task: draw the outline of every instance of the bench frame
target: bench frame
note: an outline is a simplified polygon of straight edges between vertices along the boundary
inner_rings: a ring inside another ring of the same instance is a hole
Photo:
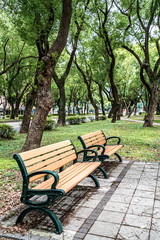
[[[102,150],[101,154],[98,154],[98,159],[103,163],[105,159],[109,159],[109,155],[104,154],[105,152],[105,146],[109,145],[108,144],[108,141],[111,139],[118,139],[117,144],[118,145],[120,145],[121,140],[120,137],[114,136],[106,138],[106,137],[103,131],[101,130],[100,130],[103,135],[103,138],[104,136],[106,142],[102,145],[98,144],[95,144],[90,146],[86,146],[86,144],[83,138],[83,136],[78,136],[78,138],[80,141],[82,145],[84,150],[86,149],[97,148],[98,150],[101,149],[102,149]],[[84,153],[84,160],[88,161],[91,157],[92,156],[88,156],[87,153]],[[115,151],[114,155],[116,155],[120,163],[121,161],[122,163],[122,159],[121,156],[117,153]],[[103,173],[103,171],[102,172],[104,175],[105,177],[105,173]],[[105,170],[101,168],[103,167],[99,167],[103,170]]]
[[[23,187],[22,191],[21,202],[28,206],[28,207],[21,212],[17,219],[16,224],[22,223],[22,222],[24,218],[29,212],[34,211],[42,212],[49,216],[52,221],[54,224],[56,229],[55,233],[60,234],[62,233],[63,229],[62,230],[62,225],[59,219],[54,212],[52,212],[48,207],[47,209],[48,206],[53,204],[56,200],[57,199],[62,197],[66,194],[64,190],[60,189],[56,189],[56,186],[59,181],[59,176],[57,172],[48,170],[37,171],[30,174],[28,174],[26,167],[23,160],[20,155],[20,154],[16,153],[18,154],[14,154],[13,158],[16,160],[21,171],[22,176],[23,180]],[[47,180],[49,175],[53,176],[54,177],[54,181],[51,187],[51,189],[31,189],[29,186],[30,181],[29,181],[31,177],[38,175],[43,175],[41,174],[45,174],[44,179],[44,181]],[[74,148],[77,157],[73,162],[73,166],[76,162],[77,164],[78,156],[79,154],[88,152],[89,151],[93,153],[95,155],[92,157],[92,161],[97,162],[96,157],[97,159],[97,152],[91,149],[90,150],[86,149],[79,152],[77,152],[72,142],[73,141],[70,141]],[[30,199],[34,196],[42,196],[44,195],[48,196],[46,201],[38,202],[34,202],[34,199]],[[97,188],[101,187],[100,186],[98,179],[92,174],[91,173],[87,176],[89,177],[94,181]],[[60,169],[59,167],[59,172],[63,172],[63,167],[61,167]],[[90,162],[90,159],[86,160]]]

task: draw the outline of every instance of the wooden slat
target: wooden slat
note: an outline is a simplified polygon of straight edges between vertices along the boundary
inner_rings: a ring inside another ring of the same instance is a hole
[[[85,170],[80,173],[63,185],[62,185],[60,189],[64,190],[66,193],[70,190],[80,182],[91,173],[99,166],[100,166],[100,162],[92,162],[92,164],[85,168]],[[57,184],[57,188],[58,190],[58,186]]]
[[[99,135],[97,137],[97,135],[93,137],[89,138],[84,141],[86,144],[92,141],[103,138],[104,140],[105,138],[103,134]]]
[[[66,159],[66,157],[67,157],[74,154],[76,159],[75,151],[73,150],[70,151],[63,154],[58,155],[54,157],[47,159],[36,164],[32,166],[27,168],[28,173],[29,172],[32,172],[42,168],[45,166],[47,166],[53,163],[55,163],[55,168],[56,166],[56,164],[60,161],[62,161]]]
[[[95,140],[86,144],[86,147],[90,147],[90,146],[98,144],[99,145],[103,145],[107,142],[106,141],[104,138],[100,138],[100,139]]]
[[[79,163],[73,165],[76,165],[74,171],[71,171],[69,174],[63,175],[63,179],[60,174],[60,177],[61,180],[58,186],[56,187],[61,188],[61,186],[68,182],[68,181],[76,176],[81,172],[82,172],[87,168],[85,167],[90,167],[88,166],[92,165],[92,162],[88,162],[88,165],[87,163],[83,164],[84,163],[77,164]]]
[[[105,153],[106,154],[110,156],[117,152],[119,149],[123,147],[123,145],[115,145],[114,148],[110,149],[111,150],[106,150]]]
[[[82,139],[84,140],[90,138],[94,136],[96,136],[103,133],[102,132],[100,129],[99,131],[98,131],[91,133],[81,136]]]
[[[60,180],[56,188],[58,189],[62,189],[66,192],[67,192],[75,186],[97,168],[100,164],[100,162],[85,162],[81,163],[77,163],[68,168],[59,174]],[[33,188],[34,189],[50,189],[54,181],[54,178],[52,178],[44,182]],[[71,172],[69,175],[67,172],[69,168],[75,168],[75,171],[71,171]],[[67,174],[67,179],[66,177]]]
[[[54,171],[58,169],[68,163],[76,159],[75,154],[71,155],[70,156],[65,158],[65,159],[58,161],[55,163],[49,165],[45,167],[38,169],[37,169],[38,171],[45,170],[49,170]],[[36,176],[32,178],[31,177],[30,182],[34,181],[34,180],[39,178],[40,177],[36,178],[38,177]],[[30,171],[29,173],[31,173]]]
[[[67,140],[62,142],[56,143],[42,147],[35,149],[24,152],[23,152],[19,154],[23,160],[24,161],[31,158],[44,154],[48,152],[50,152],[57,149],[63,148],[67,146],[72,144],[70,140]]]
[[[84,170],[86,168],[86,164],[78,163],[75,164],[70,167],[69,167],[60,173],[59,174],[59,184],[60,182],[59,189],[61,185],[68,181],[75,176],[80,172]],[[43,189],[47,188],[47,189],[51,188],[52,183],[53,185],[54,179],[53,177],[52,179],[50,179],[40,184],[33,189]]]
[[[71,146],[68,146],[64,148],[59,149],[59,150],[44,154],[45,155],[39,156],[38,157],[28,160],[24,161],[25,166],[28,167],[42,161],[42,160],[50,158],[61,153],[65,153],[65,152],[73,149],[73,145],[69,145]]]

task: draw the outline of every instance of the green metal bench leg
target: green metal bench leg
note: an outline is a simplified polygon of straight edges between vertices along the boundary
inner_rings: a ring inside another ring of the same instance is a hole
[[[122,163],[122,159],[119,154],[115,153],[114,153],[118,158],[120,163],[121,161]]]
[[[26,215],[27,214],[32,211],[35,211],[42,212],[49,216],[51,220],[52,220],[54,224],[56,229],[56,233],[61,234],[63,230],[62,227],[61,223],[58,217],[50,210],[47,208],[29,207],[25,209],[20,213],[20,214],[17,219],[16,224],[21,223],[22,223],[23,220]]]
[[[106,179],[108,179],[108,175],[106,171],[104,169],[104,167],[103,169],[100,165],[98,168],[103,174]]]
[[[92,178],[92,179],[95,183],[97,188],[100,188],[100,186],[99,182],[97,178],[91,174],[88,176]]]

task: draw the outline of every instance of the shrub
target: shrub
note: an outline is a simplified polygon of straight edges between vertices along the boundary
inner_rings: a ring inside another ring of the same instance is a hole
[[[106,116],[105,115],[101,115],[100,117],[99,115],[99,120],[106,120]]]
[[[86,121],[86,117],[84,116],[82,117],[80,117],[82,123],[85,123]]]
[[[23,119],[23,115],[18,115],[18,119]]]
[[[52,130],[55,125],[56,128],[56,122],[55,121],[51,119],[47,119],[45,125],[44,130]]]
[[[89,120],[92,122],[95,120],[93,116],[89,116]]]
[[[0,137],[2,138],[6,138],[11,139],[15,136],[16,132],[13,128],[12,126],[5,124],[0,124]]]
[[[81,118],[80,118],[77,116],[70,116],[72,117],[67,117],[66,122],[67,120],[69,124],[74,125],[79,124],[81,122]]]

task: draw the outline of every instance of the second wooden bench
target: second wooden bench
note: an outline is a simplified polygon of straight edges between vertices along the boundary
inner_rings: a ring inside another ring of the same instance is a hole
[[[106,138],[106,137],[103,131],[101,130],[98,131],[94,132],[81,136],[78,137],[78,138],[81,142],[84,150],[85,149],[90,149],[97,150],[99,160],[102,162],[106,159],[107,159],[114,154],[118,157],[119,161],[122,162],[122,157],[121,159],[120,155],[116,152],[124,146],[120,144],[121,139],[118,137],[113,136],[111,137]],[[87,154],[87,152],[85,152],[84,155],[84,160],[89,160],[92,156]],[[113,144],[109,144],[108,142],[112,139],[116,139],[118,140],[117,143]]]

